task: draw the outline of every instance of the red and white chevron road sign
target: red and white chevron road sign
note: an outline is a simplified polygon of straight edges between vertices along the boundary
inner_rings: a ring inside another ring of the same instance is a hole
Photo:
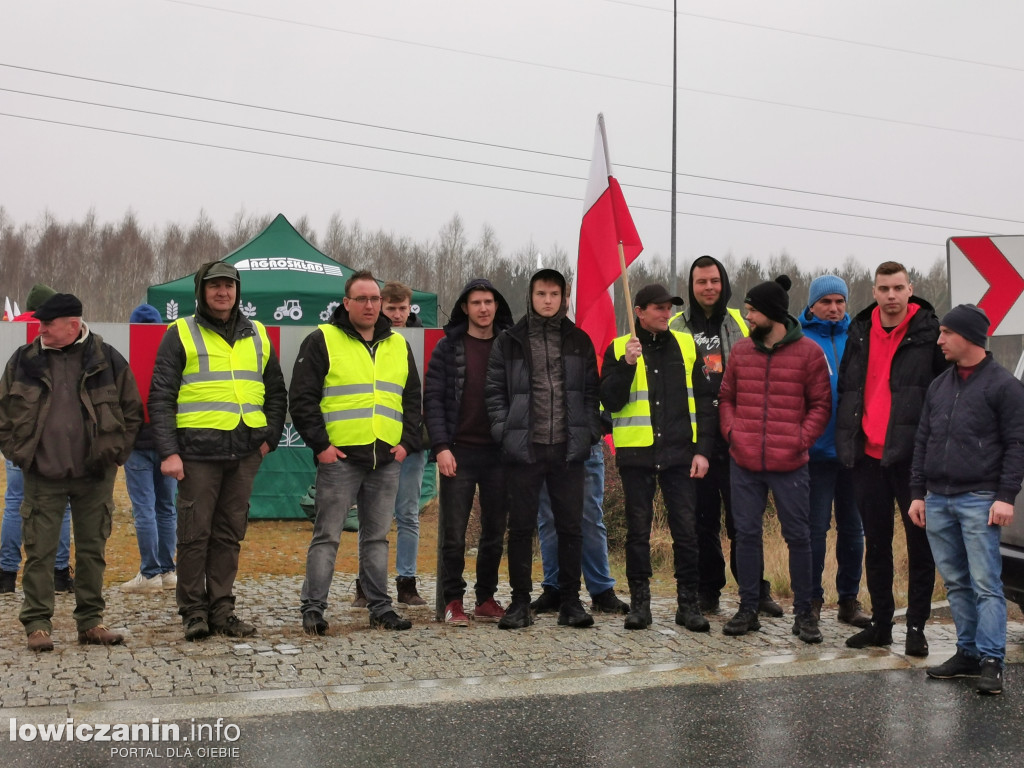
[[[991,322],[990,336],[1024,334],[1024,279],[1024,236],[973,237],[954,237],[947,240],[947,271],[950,288],[951,305],[973,303],[985,310]]]

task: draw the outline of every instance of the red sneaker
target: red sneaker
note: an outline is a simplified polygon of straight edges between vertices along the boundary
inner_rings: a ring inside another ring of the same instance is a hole
[[[505,616],[505,611],[499,603],[492,597],[477,605],[474,611],[474,617],[476,621],[496,622]]]
[[[452,601],[446,606],[445,613],[445,623],[453,626],[466,627],[469,623],[469,618],[464,612],[462,600],[457,599]]]

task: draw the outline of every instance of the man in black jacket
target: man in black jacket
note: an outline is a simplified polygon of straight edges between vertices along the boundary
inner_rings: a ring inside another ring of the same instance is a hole
[[[600,439],[599,388],[595,351],[588,335],[566,318],[565,277],[553,269],[543,269],[533,275],[530,282],[530,304],[526,316],[496,340],[488,363],[485,396],[494,441],[501,443],[509,490],[508,561],[513,600],[498,626],[506,630],[532,625],[530,605],[533,533],[536,529],[540,486],[547,481],[558,539],[560,610],[558,624],[579,627],[592,626],[593,618],[584,609],[579,598],[581,574],[581,526],[584,488],[584,460],[589,456],[591,446]]]
[[[474,618],[478,621],[500,621],[505,612],[495,599],[506,521],[506,490],[500,445],[493,440],[483,393],[488,360],[497,334],[513,325],[512,313],[506,301],[487,279],[477,277],[466,284],[454,306],[443,337],[435,347],[425,376],[424,411],[432,452],[439,469],[440,532],[442,557],[438,574],[444,605],[444,622],[457,626],[467,626],[469,620],[462,604],[467,582],[462,578],[465,565],[465,536],[475,492],[479,489],[481,530],[478,551]]]
[[[989,321],[982,309],[969,304],[955,307],[942,318],[938,346],[954,367],[941,374],[929,388],[916,435],[911,481],[912,503],[908,514],[917,526],[924,527],[945,585],[958,636],[955,656],[926,672],[931,678],[980,677],[976,689],[983,694],[1001,694],[1006,638],[1006,603],[1002,589],[1000,543],[1001,527],[1011,523],[1024,472],[1024,387],[985,351]]]
[[[836,452],[841,464],[853,468],[858,507],[861,513],[865,532],[865,568],[872,607],[872,624],[845,641],[852,648],[891,645],[895,606],[893,594],[893,503],[898,503],[907,540],[909,567],[906,654],[926,657],[929,648],[922,628],[930,615],[935,569],[926,534],[907,517],[910,504],[910,470],[914,440],[927,388],[946,365],[936,343],[940,330],[932,305],[914,295],[906,269],[897,262],[883,262],[876,270],[872,291],[876,302],[859,313],[851,323],[838,380],[839,401],[836,416]]]
[[[255,626],[235,617],[233,586],[237,572],[241,541],[246,533],[250,494],[263,457],[278,446],[287,409],[287,393],[280,365],[263,325],[240,314],[240,276],[235,266],[219,261],[205,264],[195,273],[196,311],[193,317],[179,319],[166,331],[157,353],[147,405],[162,473],[178,480],[177,515],[177,574],[176,597],[186,640],[201,640],[213,632],[239,638],[255,634]]]
[[[712,393],[704,378],[693,373],[698,357],[692,335],[668,329],[673,305],[683,305],[682,298],[671,296],[663,286],[655,284],[642,288],[636,295],[634,310],[637,320],[636,336],[617,337],[605,351],[601,377],[601,401],[611,415],[618,468],[622,481],[627,519],[626,570],[631,596],[630,611],[624,622],[625,629],[646,629],[651,625],[650,596],[650,539],[655,491],[660,485],[668,513],[668,521],[672,537],[678,608],[674,621],[690,631],[709,632],[710,624],[701,613],[697,599],[698,576],[694,478],[705,476],[717,426]]]
[[[342,531],[349,508],[358,500],[359,580],[367,600],[371,626],[391,630],[409,630],[412,624],[395,613],[387,590],[388,536],[394,511],[401,461],[421,448],[421,387],[414,356],[407,340],[392,330],[390,320],[381,314],[381,291],[371,272],[361,270],[348,279],[342,305],[335,310],[330,323],[319,326],[302,342],[295,362],[290,389],[291,413],[295,427],[317,460],[316,519],[306,561],[306,575],[301,592],[302,626],[306,634],[325,635],[329,627],[324,617]]]

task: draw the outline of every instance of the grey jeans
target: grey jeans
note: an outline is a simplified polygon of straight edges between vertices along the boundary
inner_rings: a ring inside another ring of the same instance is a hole
[[[393,609],[387,590],[388,555],[388,535],[393,517],[401,464],[395,461],[372,470],[341,459],[332,463],[320,464],[318,468],[315,503],[316,516],[312,539],[307,553],[306,574],[301,593],[301,612],[325,612],[344,521],[353,502],[357,504],[359,525],[358,542],[359,580],[371,615],[379,617]]]

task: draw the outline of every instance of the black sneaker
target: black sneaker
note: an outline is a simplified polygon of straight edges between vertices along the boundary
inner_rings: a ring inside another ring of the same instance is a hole
[[[577,628],[585,628],[593,626],[594,622],[593,616],[586,612],[578,598],[576,599],[563,602],[560,609],[557,623],[562,626],[569,626]]]
[[[74,593],[74,580],[70,566],[63,568],[54,570],[54,588],[55,592]]]
[[[0,593],[11,593],[15,592],[17,572],[0,571]]]
[[[627,614],[629,611],[629,605],[619,599],[615,593],[614,588],[609,589],[597,595],[592,597],[592,610],[596,612],[608,614]]]
[[[940,665],[930,667],[925,671],[928,677],[936,679],[949,679],[961,677],[979,677],[981,673],[981,660],[968,655],[959,648],[957,648],[955,655]]]
[[[929,654],[929,647],[923,631],[923,627],[912,626],[908,626],[905,644],[905,653],[907,656],[922,657],[927,657]]]
[[[402,618],[395,611],[389,611],[378,617],[371,614],[370,619],[370,627],[394,631],[402,631],[410,629],[413,626],[411,622]]]
[[[326,634],[329,628],[328,622],[324,619],[323,614],[319,611],[311,610],[303,613],[302,622],[303,631],[309,635],[313,635],[322,636]]]
[[[185,639],[189,641],[194,641],[203,639],[207,637],[211,634],[206,618],[199,616],[194,616],[186,622],[184,633]]]
[[[811,644],[821,643],[823,638],[819,628],[819,622],[812,612],[802,614],[798,614],[795,618],[791,633],[798,636],[803,642]]]
[[[851,648],[860,649],[868,647],[879,647],[891,645],[893,641],[891,632],[892,628],[892,623],[888,622],[881,624],[877,624],[873,622],[869,626],[865,628],[860,632],[848,638],[845,642],[846,646]]]
[[[223,624],[213,625],[211,624],[210,628],[213,633],[219,634],[235,638],[242,638],[251,636],[256,634],[256,627],[240,620],[233,614],[227,618]]]
[[[544,587],[541,595],[528,606],[536,613],[539,614],[558,611],[561,605],[561,599],[559,591],[548,587]]]
[[[723,626],[723,634],[730,636],[741,636],[746,634],[747,632],[759,630],[761,626],[756,612],[747,608],[742,608]]]
[[[995,658],[988,657],[981,660],[980,665],[980,677],[977,684],[977,691],[979,694],[994,695],[1002,694],[1002,684],[1003,670],[1001,661]]]
[[[520,629],[532,625],[533,621],[530,603],[523,601],[513,601],[505,612],[504,616],[498,621],[498,629]]]

